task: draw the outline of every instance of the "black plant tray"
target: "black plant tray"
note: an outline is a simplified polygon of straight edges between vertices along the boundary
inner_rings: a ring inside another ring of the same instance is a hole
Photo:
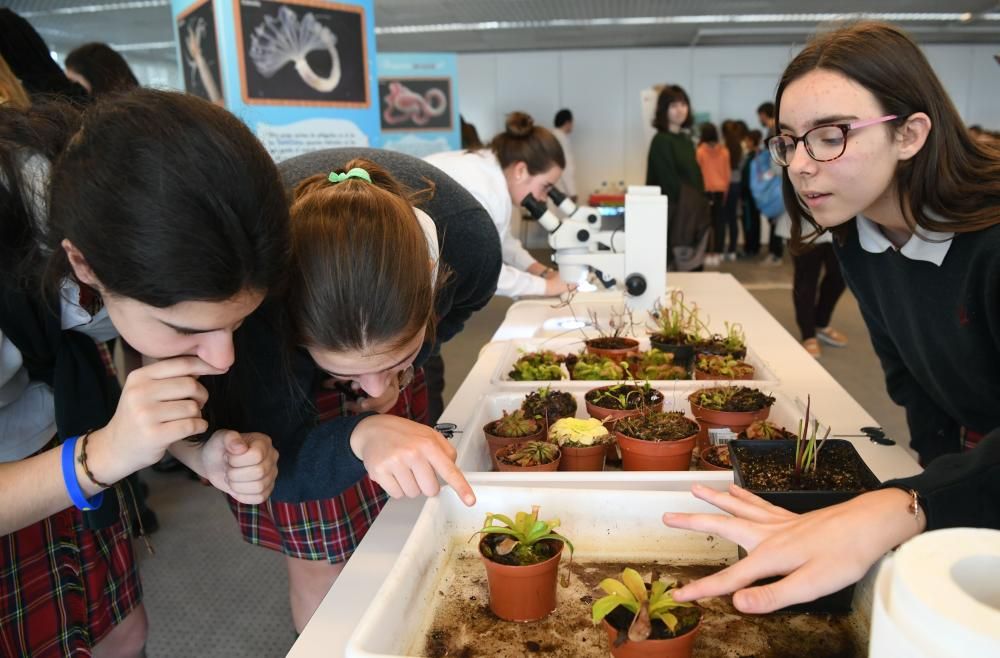
[[[868,467],[850,442],[842,439],[829,439],[820,454],[820,468],[823,463],[823,452],[837,445],[850,452],[863,487],[856,491],[807,491],[803,490],[781,491],[759,491],[746,486],[741,465],[749,456],[779,453],[788,453],[790,463],[794,460],[795,440],[737,440],[730,442],[730,451],[735,483],[740,486],[746,488],[767,501],[795,513],[804,513],[846,501],[864,492],[877,489],[881,483]]]
[[[756,454],[790,452],[790,463],[794,460],[795,440],[735,440],[729,443],[735,483],[773,504],[797,513],[804,513],[847,501],[863,492],[877,489],[881,482],[870,470],[850,442],[842,439],[829,439],[823,449],[825,450],[836,444],[846,445],[852,455],[864,488],[857,491],[763,491],[746,488],[740,462]],[[775,612],[781,613],[821,613],[846,614],[851,612],[853,598],[854,584],[810,602],[790,606]],[[768,584],[780,579],[776,577],[757,581],[755,585]],[[740,547],[739,556],[745,558],[746,552]],[[823,451],[820,451],[820,463],[822,467]]]

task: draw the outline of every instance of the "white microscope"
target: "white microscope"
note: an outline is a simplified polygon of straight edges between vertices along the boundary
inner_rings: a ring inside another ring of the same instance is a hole
[[[529,194],[521,203],[549,234],[548,240],[555,253],[553,259],[558,265],[560,277],[568,283],[584,283],[592,269],[607,288],[623,282],[627,308],[636,311],[650,310],[664,296],[666,289],[667,241],[667,199],[657,186],[629,186],[625,199],[625,230],[601,231],[601,216],[596,208],[579,206],[557,189],[550,189],[549,196],[566,218],[560,218]]]

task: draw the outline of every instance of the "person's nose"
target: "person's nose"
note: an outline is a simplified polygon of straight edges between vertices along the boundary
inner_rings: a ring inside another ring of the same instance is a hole
[[[800,141],[796,145],[788,165],[789,173],[793,175],[808,175],[815,172],[817,163],[808,153],[804,141]]]
[[[226,331],[215,331],[203,334],[200,338],[197,356],[210,365],[221,370],[228,370],[235,361],[235,351],[232,332]]]
[[[391,377],[391,373],[374,373],[360,376],[357,381],[362,390],[368,395],[373,398],[378,398],[386,391],[389,385]]]

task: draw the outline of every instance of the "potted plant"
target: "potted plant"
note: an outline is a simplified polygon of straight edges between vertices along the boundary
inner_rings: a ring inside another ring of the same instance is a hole
[[[712,445],[700,451],[699,458],[699,466],[700,470],[711,471],[725,471],[732,470],[732,465],[730,456],[728,443],[723,444]]]
[[[692,654],[693,644],[701,625],[701,610],[695,604],[676,602],[671,595],[677,584],[656,580],[650,584],[645,583],[638,572],[630,568],[624,568],[621,581],[610,578],[604,579],[599,586],[607,594],[593,603],[592,620],[594,624],[602,623],[608,637],[612,656],[616,658],[689,658]]]
[[[753,366],[745,362],[737,360],[728,354],[720,354],[699,353],[695,361],[694,376],[695,380],[719,380],[723,379],[734,380],[753,380],[755,370]]]
[[[551,381],[564,379],[565,375],[561,366],[566,357],[547,350],[525,353],[517,359],[508,375],[513,381]]]
[[[486,567],[491,609],[499,618],[511,621],[533,621],[544,618],[555,608],[558,566],[564,544],[569,547],[572,560],[573,546],[569,539],[554,531],[560,524],[558,519],[546,521],[538,520],[539,506],[533,506],[530,513],[518,512],[513,520],[501,514],[488,513],[482,528],[474,534],[480,536],[479,551]]]
[[[685,367],[674,363],[675,354],[654,348],[647,351],[632,355],[627,359],[628,373],[631,378],[641,380],[674,380],[687,379],[689,373]]]
[[[549,429],[548,440],[559,446],[562,453],[559,470],[566,471],[603,471],[609,444],[613,443],[612,435],[600,420],[593,418],[585,419],[563,418],[556,421]]]
[[[645,409],[658,410],[662,409],[664,397],[662,393],[653,388],[648,381],[642,384],[632,383],[621,383],[590,389],[585,395],[586,410],[591,417],[603,420],[610,418],[615,419],[639,413]]]
[[[557,445],[546,441],[528,441],[509,444],[498,449],[493,456],[499,470],[503,472],[520,472],[555,471],[559,469],[561,458],[561,451]]]
[[[615,424],[615,431],[618,445],[621,451],[624,471],[676,471],[689,469],[692,454],[700,428],[698,423],[684,416],[683,412],[669,412],[646,410],[641,413],[620,419]]]
[[[747,352],[745,334],[740,323],[725,323],[726,332],[724,335],[714,334],[704,340],[696,347],[696,351],[706,353],[730,356],[737,360],[745,359]]]
[[[846,501],[864,492],[878,488],[880,483],[848,440],[828,439],[829,431],[819,440],[819,423],[814,418],[810,429],[811,400],[807,399],[805,418],[799,422],[798,432],[794,440],[737,440],[729,443],[735,483],[773,504],[797,513],[804,513]],[[853,586],[808,603],[791,607],[788,611],[827,612],[850,612],[853,595]]]
[[[699,389],[688,396],[693,415],[701,425],[702,431],[699,437],[699,448],[708,447],[708,429],[727,427],[735,433],[739,433],[754,421],[766,419],[776,398],[765,394],[756,388],[741,386],[719,386]]]
[[[622,379],[627,375],[624,362],[617,362],[607,357],[586,353],[578,355],[568,355],[566,359],[566,366],[570,373],[571,379],[578,380],[613,381]]]
[[[549,386],[544,386],[528,394],[521,405],[521,409],[527,417],[540,419],[546,427],[562,418],[571,418],[575,415],[577,408],[577,401],[571,393],[554,390]]]
[[[752,423],[744,430],[737,435],[737,439],[750,440],[759,440],[796,439],[797,435],[777,425],[769,420],[759,420]]]
[[[624,335],[632,330],[636,323],[632,321],[632,312],[625,307],[620,313],[613,310],[608,324],[609,328],[605,330],[598,319],[595,311],[588,311],[591,326],[598,331],[599,337],[586,339],[584,342],[588,353],[609,358],[616,362],[620,362],[630,354],[638,352],[639,342]]]
[[[489,452],[492,457],[501,447],[512,443],[533,440],[544,440],[546,432],[545,426],[536,419],[527,417],[524,412],[519,409],[511,413],[504,412],[501,418],[487,423],[483,429],[489,448]],[[494,457],[493,462],[494,469],[498,466]]]
[[[669,305],[665,308],[658,299],[649,315],[656,325],[650,337],[651,347],[675,354],[675,363],[689,369],[694,354],[694,346],[702,342],[702,337],[708,333],[706,325],[699,319],[699,312],[696,305],[685,305],[683,293],[677,289],[671,293]]]

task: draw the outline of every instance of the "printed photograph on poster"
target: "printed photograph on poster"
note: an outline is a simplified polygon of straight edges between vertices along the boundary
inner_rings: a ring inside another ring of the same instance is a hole
[[[270,104],[325,105],[345,107],[369,107],[364,8],[316,0],[293,0],[281,2],[268,0],[234,0],[243,101],[249,104]]]
[[[451,106],[451,77],[440,78],[380,78],[378,82],[382,132],[427,130],[446,131],[451,130],[453,125]]]
[[[185,90],[189,93],[205,98],[223,106],[222,83],[215,15],[212,0],[202,0],[194,3],[177,17],[177,32],[181,55]]]

